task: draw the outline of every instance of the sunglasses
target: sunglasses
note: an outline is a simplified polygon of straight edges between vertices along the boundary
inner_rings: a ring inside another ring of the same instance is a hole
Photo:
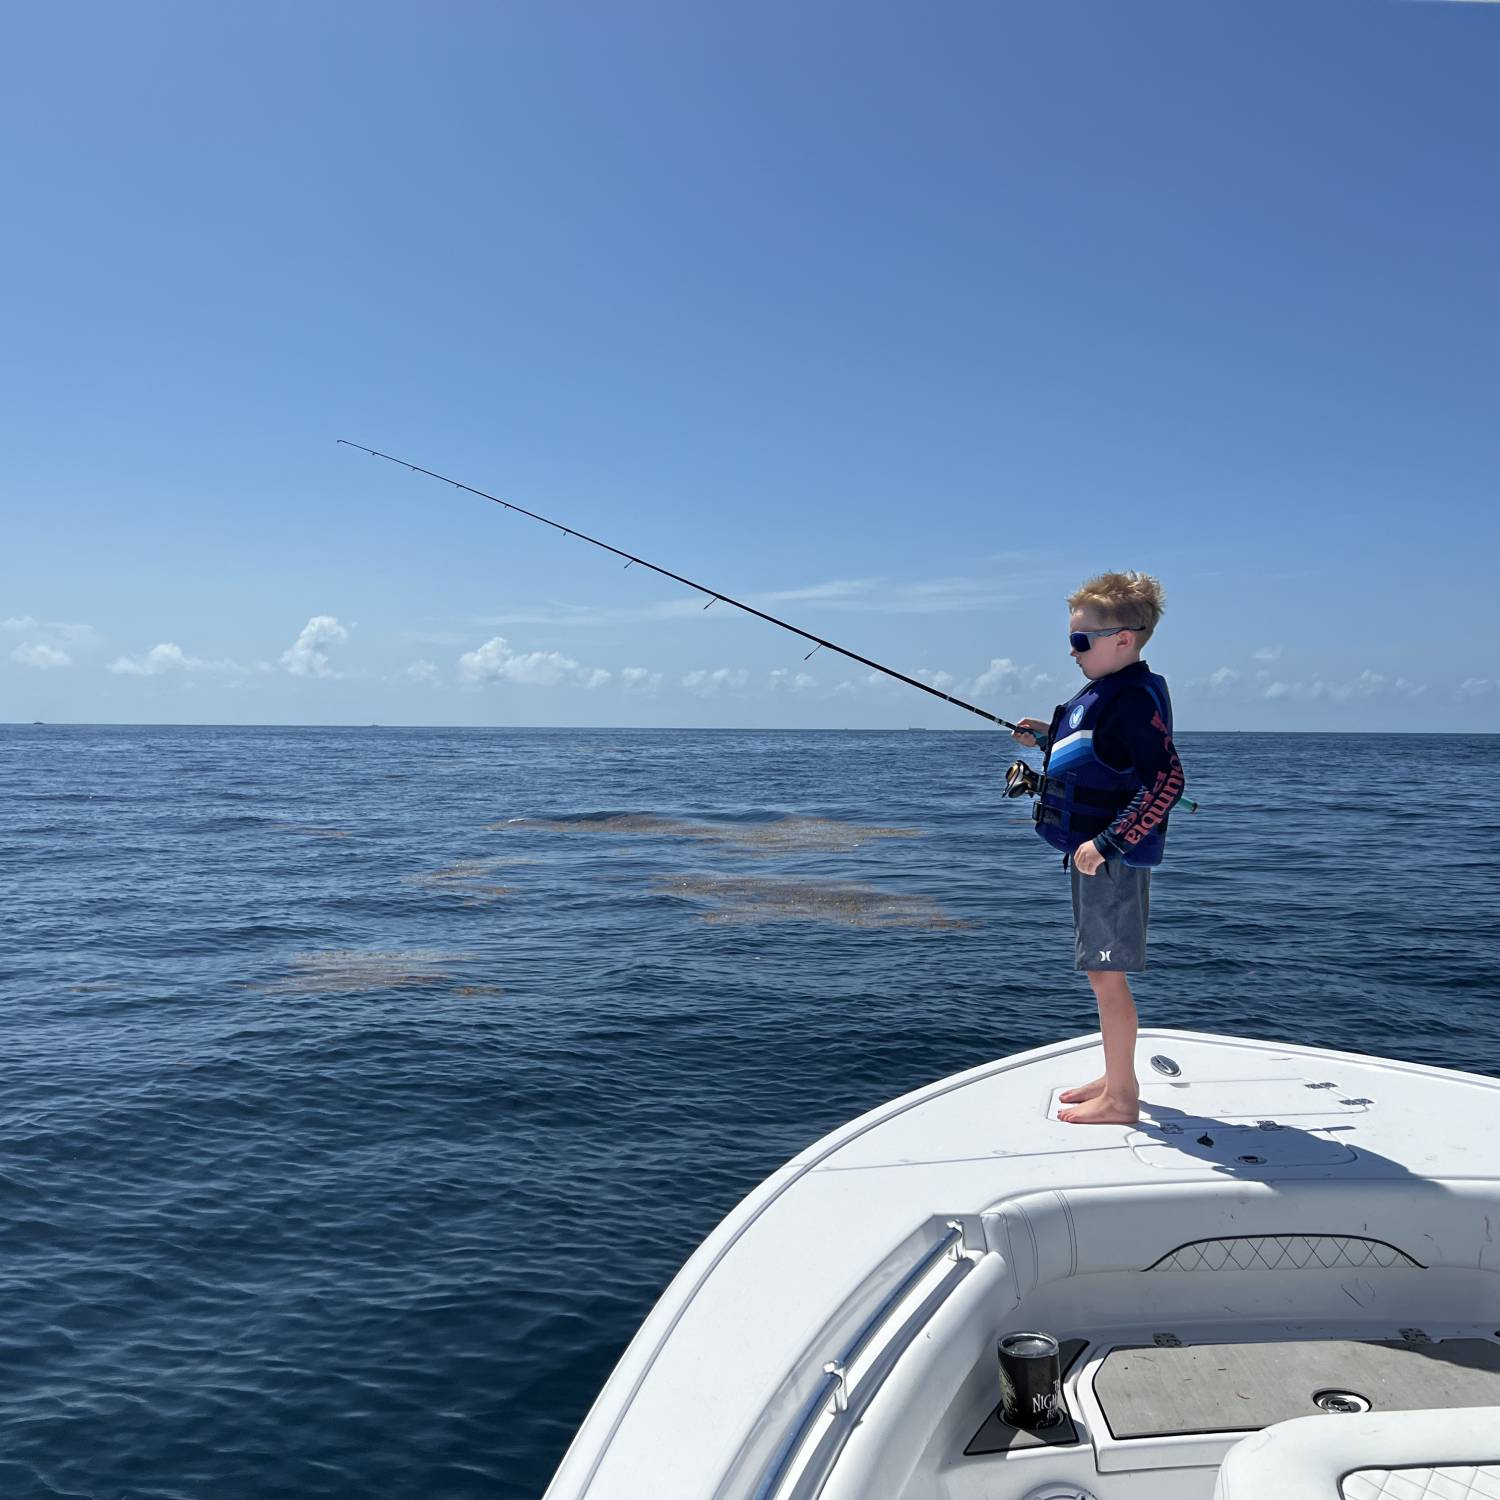
[[[1138,630],[1140,627],[1122,626],[1090,631],[1078,631],[1070,632],[1068,637],[1071,649],[1080,653],[1090,651],[1096,638],[1111,636],[1126,630]]]

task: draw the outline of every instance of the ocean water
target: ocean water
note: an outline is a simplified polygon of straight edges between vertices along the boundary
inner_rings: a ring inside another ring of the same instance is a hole
[[[0,1494],[232,1500],[282,1495],[535,1500],[622,1348],[682,1261],[730,1207],[781,1162],[847,1118],[922,1083],[1002,1054],[1097,1029],[1090,991],[1072,966],[1067,876],[999,788],[1016,747],[1000,733],[822,733],[79,727],[0,728],[3,1068],[0,1074]],[[1152,969],[1135,983],[1141,1019],[1500,1072],[1500,986],[1491,954],[1500,913],[1500,737],[1182,735],[1179,743],[1199,814],[1174,816],[1167,862],[1153,882]]]

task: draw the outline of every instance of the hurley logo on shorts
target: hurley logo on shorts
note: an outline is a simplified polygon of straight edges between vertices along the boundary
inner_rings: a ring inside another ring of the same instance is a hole
[[[1099,962],[1110,962],[1112,950],[1099,950]]]

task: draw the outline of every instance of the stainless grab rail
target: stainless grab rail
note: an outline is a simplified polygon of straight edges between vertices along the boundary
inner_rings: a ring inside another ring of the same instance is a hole
[[[788,1500],[814,1500],[821,1492],[842,1450],[867,1408],[906,1349],[917,1337],[941,1305],[974,1268],[974,1261],[962,1257],[943,1280],[925,1299],[877,1355],[865,1377],[857,1385],[844,1410],[839,1411],[791,1492]]]
[[[783,1481],[792,1458],[832,1396],[839,1402],[838,1413],[840,1417],[863,1410],[894,1362],[894,1356],[887,1362],[883,1356],[860,1383],[853,1406],[844,1398],[845,1384],[844,1372],[888,1319],[891,1312],[942,1257],[957,1248],[957,1275],[950,1274],[926,1300],[891,1343],[895,1344],[910,1327],[911,1333],[894,1353],[899,1354],[921,1324],[973,1266],[963,1258],[964,1229],[960,1220],[948,1220],[949,1233],[928,1250],[892,1290],[860,1328],[842,1354],[824,1366],[825,1375],[782,1440],[752,1494],[752,1500],[769,1500]],[[800,1483],[795,1495],[803,1493]]]

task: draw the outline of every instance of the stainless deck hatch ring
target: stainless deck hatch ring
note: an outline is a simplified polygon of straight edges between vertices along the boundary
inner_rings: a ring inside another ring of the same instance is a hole
[[[1334,1389],[1326,1389],[1315,1392],[1312,1399],[1315,1406],[1326,1412],[1343,1413],[1367,1412],[1372,1408],[1368,1399],[1354,1392]]]

